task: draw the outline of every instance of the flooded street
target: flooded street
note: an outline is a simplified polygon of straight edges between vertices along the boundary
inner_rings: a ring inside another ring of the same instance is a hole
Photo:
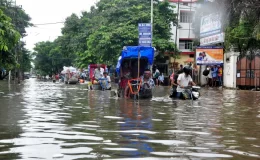
[[[149,160],[158,159],[194,160],[209,159],[220,160],[224,159],[241,160],[255,160],[260,159],[260,93],[245,91],[222,90],[216,89],[202,90],[202,95],[199,101],[195,101],[192,106],[191,101],[174,101],[168,98],[169,87],[157,87],[152,100],[140,100],[138,104],[132,100],[118,99],[110,95],[110,91],[88,91],[86,85],[66,85],[58,83],[44,82],[33,79],[29,79],[19,86],[12,85],[8,86],[6,82],[0,82],[0,159],[7,160],[15,159],[32,160],[47,159],[45,160],[56,159],[68,160],[77,159],[145,159]]]

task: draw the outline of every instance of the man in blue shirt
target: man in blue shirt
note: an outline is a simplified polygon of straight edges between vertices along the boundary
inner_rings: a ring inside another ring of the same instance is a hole
[[[216,87],[217,83],[218,71],[218,69],[216,65],[212,68],[212,78],[213,82],[212,86],[215,87]]]

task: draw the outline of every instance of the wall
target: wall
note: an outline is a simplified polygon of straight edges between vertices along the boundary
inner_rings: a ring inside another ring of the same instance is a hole
[[[189,55],[187,55],[181,54],[179,58],[180,59],[176,59],[175,62],[179,62],[177,63],[182,64],[184,65],[185,63],[183,62],[187,60],[188,58],[189,60]],[[174,58],[171,57],[170,62],[173,63],[174,62]],[[192,59],[193,59],[193,58],[192,57]]]
[[[177,46],[179,46],[179,38],[195,38],[195,34],[193,33],[192,24],[190,23],[180,23],[180,15],[179,18],[179,23],[180,27],[181,28],[177,29]],[[187,1],[188,2],[188,6],[184,5],[182,4],[184,3],[180,3],[179,8],[179,16],[181,11],[195,11],[195,7],[196,9],[198,6],[198,4],[193,2],[194,3],[190,3]],[[173,42],[175,42],[176,32],[176,27],[172,25],[172,31],[171,29],[172,35],[172,37],[171,38]],[[174,2],[170,4],[176,7],[172,10],[174,10],[174,13],[177,13],[178,11],[178,3]]]
[[[180,28],[177,29],[176,27],[172,25],[172,31],[171,29],[172,35],[172,37],[171,38],[173,42],[175,42],[176,32],[176,28],[177,30],[177,44],[176,44],[179,50],[179,40],[180,38],[187,39],[194,39],[195,37],[195,35],[193,31],[192,24],[190,23],[180,23],[180,15],[179,17],[179,22]],[[174,13],[177,13],[179,9],[179,16],[181,11],[195,11],[195,8],[199,7],[195,0],[192,1],[188,0],[182,2],[186,2],[187,6],[182,3],[181,0],[180,0],[180,4],[178,9],[178,1],[169,1],[173,3],[170,4],[176,7],[172,10],[174,10]],[[189,55],[181,54],[180,57],[180,59],[176,59],[176,63],[177,62],[180,64],[185,64],[184,61],[186,61],[190,58]],[[191,52],[191,50],[187,49],[180,49],[180,51],[185,52]],[[174,60],[172,57],[170,60],[171,63],[175,61]],[[193,3],[190,3],[191,2]]]
[[[236,88],[236,81],[237,65],[237,58],[239,55],[239,53],[237,52],[229,52],[224,54],[224,60],[223,77],[223,83],[224,87],[232,88]],[[229,60],[226,59],[230,58],[229,59]]]
[[[195,35],[193,31],[194,30],[192,26],[192,23],[179,23],[179,24],[181,28],[177,29],[179,30],[179,38],[195,38]]]
[[[207,84],[207,78],[206,80],[207,77],[203,75],[203,71],[206,69],[206,65],[201,65],[200,68],[199,81],[201,86],[203,86]]]

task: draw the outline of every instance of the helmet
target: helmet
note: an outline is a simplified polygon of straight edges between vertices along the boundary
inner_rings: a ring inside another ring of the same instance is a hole
[[[190,66],[186,66],[183,68],[183,72],[186,74],[191,74],[192,69],[191,68]]]

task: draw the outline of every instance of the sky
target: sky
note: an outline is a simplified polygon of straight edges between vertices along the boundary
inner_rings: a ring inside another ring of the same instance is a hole
[[[36,24],[54,23],[57,22],[64,22],[66,18],[73,13],[75,13],[80,16],[82,11],[89,11],[91,6],[95,5],[98,0],[16,0],[17,5],[21,5],[25,11],[31,18],[31,23]],[[57,37],[61,35],[61,29],[64,25],[62,24],[43,25],[39,25],[35,27],[27,28],[26,30],[28,35],[22,40],[26,42],[26,48],[32,51],[36,43],[42,41],[54,41]]]

